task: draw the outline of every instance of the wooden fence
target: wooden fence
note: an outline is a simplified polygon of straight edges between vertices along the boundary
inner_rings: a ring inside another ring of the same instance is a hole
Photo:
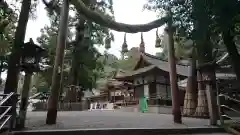
[[[77,102],[75,103],[58,103],[58,110],[61,111],[79,111],[88,110],[90,106],[91,105],[86,102]],[[33,111],[46,111],[47,109],[47,102],[37,102],[39,103],[34,103],[33,106],[34,107]]]

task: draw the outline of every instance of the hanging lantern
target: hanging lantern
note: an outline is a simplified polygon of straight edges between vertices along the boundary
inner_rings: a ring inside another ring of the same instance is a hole
[[[122,53],[124,53],[128,52],[128,46],[126,40],[126,32],[124,35],[124,41],[122,45]]]
[[[105,39],[105,49],[107,49],[107,50],[111,48],[111,37],[110,39],[109,34]]]
[[[140,52],[145,52],[145,44],[143,38],[143,33],[141,33],[141,41],[139,47]]]
[[[156,34],[155,47],[157,48],[161,47],[161,40],[158,34],[158,29],[156,30]]]

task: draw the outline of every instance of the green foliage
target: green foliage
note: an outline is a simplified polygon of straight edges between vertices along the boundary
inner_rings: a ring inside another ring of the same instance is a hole
[[[49,87],[49,85],[45,79],[42,75],[43,74],[36,73],[38,74],[34,74],[33,77],[32,82],[32,86],[36,88],[37,90],[37,92],[49,92],[50,85]]]
[[[158,16],[160,16],[164,15],[169,8],[170,8],[173,13],[173,20],[176,25],[181,32],[182,36],[192,37],[191,33],[193,29],[193,19],[191,15],[192,11],[192,3],[191,5],[192,0],[184,1],[186,0],[170,0],[172,1],[166,0],[147,0],[147,2],[144,6],[144,9],[150,10],[156,12]]]
[[[105,62],[98,57],[103,57],[94,46],[99,45],[111,44],[114,39],[113,35],[108,28],[102,27],[100,25],[93,23],[84,23],[85,30],[88,33],[84,33],[86,37],[79,43],[77,37],[74,41],[74,34],[75,36],[77,31],[74,31],[79,24],[79,20],[84,19],[78,14],[69,17],[68,42],[65,52],[64,69],[64,85],[71,85],[73,78],[71,74],[71,69],[73,68],[77,70],[73,74],[77,76],[77,83],[84,89],[90,89],[96,87],[96,81],[103,76],[105,76],[103,72],[104,69],[103,62]],[[41,45],[43,47],[48,51],[48,55],[45,57],[43,65],[47,65],[45,69],[41,74],[45,79],[49,86],[51,85],[52,69],[53,68],[57,37],[57,34],[59,22],[59,16],[54,12],[47,12],[50,20],[50,26],[45,26],[41,31],[41,36],[37,40]],[[91,5],[91,8],[93,8],[99,12],[101,12],[110,17],[113,18],[113,13],[111,0],[103,0]],[[71,6],[71,12],[75,13],[74,9]],[[58,3],[59,7],[62,3]],[[88,35],[91,38],[87,38]],[[110,40],[107,43],[106,40]]]
[[[99,77],[100,79],[104,79],[111,78],[113,76],[113,72],[117,70],[119,66],[118,63],[118,59],[115,55],[107,53],[106,51],[103,56],[102,54],[101,58],[100,56],[99,59],[103,64],[104,66],[103,68],[105,69],[101,72],[100,73]]]
[[[193,41],[194,45],[197,49],[197,55],[199,60],[203,62],[208,62],[214,60],[212,59],[217,59],[223,55],[226,51],[225,46],[222,41],[221,33],[223,29],[228,28],[232,25],[238,24],[239,20],[240,19],[236,19],[239,14],[239,0],[221,1],[216,1],[212,0],[202,1],[192,0],[188,1],[182,0],[174,0],[170,1],[166,0],[148,0],[144,7],[145,9],[157,12],[158,15],[163,15],[167,9],[171,9],[173,13],[173,20],[177,27],[176,27],[180,37],[186,37],[189,41],[189,39]],[[185,46],[179,41],[175,46],[177,50],[175,55],[178,57],[182,56],[186,59],[185,50]],[[163,52],[160,57],[164,57],[168,55],[165,55],[167,49],[163,48]],[[202,41],[207,35],[211,40]],[[206,23],[207,24],[198,24],[199,21]],[[206,32],[203,34],[204,30]],[[198,43],[195,42],[198,41]]]
[[[48,87],[52,86],[51,85],[52,77],[52,73],[56,51],[57,39],[59,23],[59,16],[56,14],[48,14],[50,21],[50,26],[46,25],[42,30],[41,28],[41,36],[37,38],[37,42],[47,51],[47,55],[44,58],[42,62],[42,63],[44,66],[44,70],[41,72],[40,73],[46,82]],[[67,44],[65,53],[64,66],[64,75],[67,76],[69,71],[68,70],[70,66],[70,63],[71,57],[69,57],[72,48],[70,44]],[[70,20],[68,26],[69,24],[67,43],[68,41],[68,43],[73,41],[73,32],[71,31],[73,27],[72,27],[75,22],[71,22],[74,21],[74,16],[70,16],[69,19]]]
[[[0,74],[6,69],[7,65],[8,55],[10,51],[12,43],[13,43],[15,28],[16,28],[16,24],[18,17],[18,16],[16,13],[17,8],[14,7],[9,5],[7,2],[3,1],[1,1],[0,4]]]
[[[137,47],[134,47],[130,49],[129,52],[126,53],[126,55],[127,57],[123,59],[119,60],[119,69],[126,70],[124,71],[129,71],[133,70],[134,67],[136,63],[139,59],[139,52]]]
[[[174,35],[175,55],[177,59],[185,59],[191,56],[192,54],[192,49],[195,47],[193,43],[194,42],[193,35],[193,24],[194,18],[192,15],[192,1],[176,0],[171,1],[165,0],[147,0],[147,2],[144,7],[145,9],[157,12],[158,16],[163,14],[170,8],[173,13],[173,19],[174,23],[176,26],[176,34]],[[162,39],[161,45],[163,49],[162,53],[158,53],[158,56],[166,60],[168,59],[168,37],[166,33],[164,32],[162,36],[160,36]]]
[[[73,76],[77,74],[78,81],[77,79],[77,81],[80,86],[84,89],[91,89],[96,87],[96,83],[98,79],[103,78],[105,77],[104,66],[104,62],[106,62],[105,56],[104,54],[104,59],[99,58],[101,55],[98,51],[94,46],[96,45],[101,46],[101,45],[105,45],[106,50],[107,49],[111,47],[111,43],[114,39],[114,35],[110,32],[108,28],[102,27],[100,25],[86,21],[84,26],[82,26],[81,22],[83,18],[81,15],[77,14],[76,16],[78,21],[78,26],[84,27],[84,31],[85,31],[83,40],[78,37],[76,37],[74,48],[73,51],[73,63],[72,68],[73,70],[77,69],[78,70],[74,72]],[[112,5],[111,0],[110,1],[104,0],[100,1],[95,1],[95,3],[90,3],[90,8],[108,16],[110,18],[114,18],[113,15]],[[73,77],[73,82],[71,83],[76,83],[75,77]],[[77,32],[79,33],[83,32],[77,29]]]

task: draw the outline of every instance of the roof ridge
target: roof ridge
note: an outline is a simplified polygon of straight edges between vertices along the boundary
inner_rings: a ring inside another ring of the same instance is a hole
[[[158,57],[154,55],[144,52],[143,52],[139,54],[141,55],[145,55],[154,59],[160,60],[166,62],[168,62],[168,60],[165,60]],[[175,65],[184,66],[188,67],[188,65],[181,64],[180,65],[179,63]]]

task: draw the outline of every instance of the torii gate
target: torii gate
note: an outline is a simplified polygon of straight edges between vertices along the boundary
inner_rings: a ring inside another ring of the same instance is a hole
[[[67,24],[68,20],[69,8],[70,3],[74,5],[78,12],[85,16],[89,20],[114,30],[119,31],[130,33],[145,32],[149,31],[152,29],[160,27],[166,23],[167,27],[166,32],[168,32],[169,50],[169,66],[171,70],[170,75],[171,86],[172,96],[172,107],[173,119],[175,123],[182,123],[180,104],[178,94],[179,96],[179,91],[177,83],[176,69],[174,49],[174,42],[173,37],[174,29],[172,25],[173,21],[172,20],[172,14],[170,10],[168,11],[167,16],[156,20],[146,24],[136,25],[132,25],[121,23],[116,22],[102,15],[87,8],[84,3],[80,0],[63,0],[63,4],[61,10],[60,24],[59,29],[57,42],[56,55],[55,59],[53,72],[51,92],[50,97],[48,103],[48,110],[46,124],[55,124],[57,116],[57,107],[59,92],[58,93],[59,83],[60,79],[57,79],[60,71],[61,74],[61,65],[64,55],[64,50],[66,45],[67,31]]]

